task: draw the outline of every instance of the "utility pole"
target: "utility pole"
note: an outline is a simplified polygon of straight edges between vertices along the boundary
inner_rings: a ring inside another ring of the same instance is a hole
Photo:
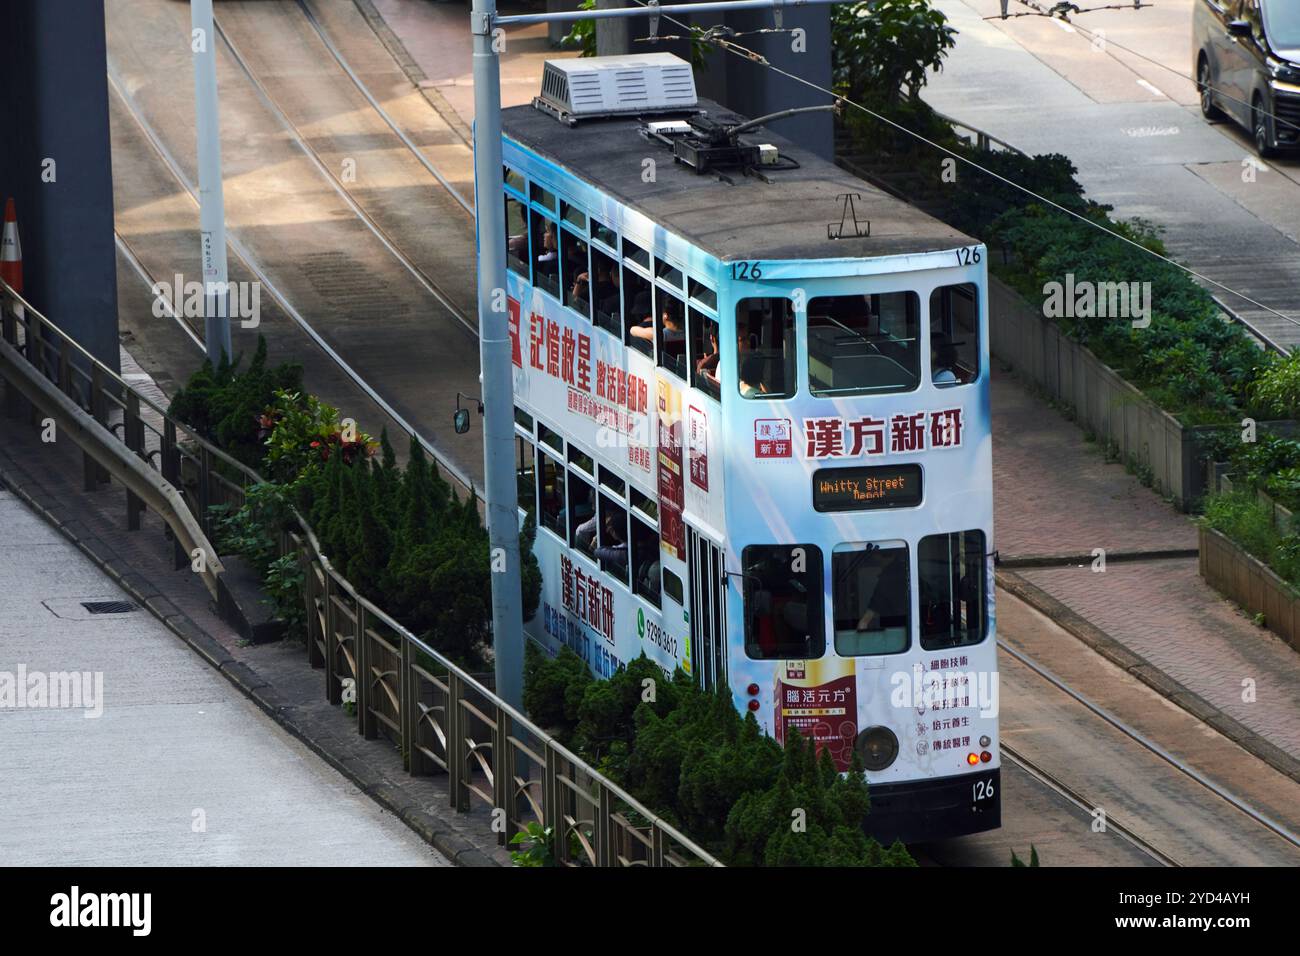
[[[496,0],[473,0],[471,13],[473,41],[475,203],[478,252],[478,315],[484,410],[484,449],[486,508],[491,560],[493,641],[495,657],[496,694],[514,707],[522,708],[523,631],[517,487],[515,475],[513,379],[506,300],[504,199],[499,61],[493,35]]]
[[[652,17],[652,30],[657,30],[659,14],[686,14],[848,2],[852,0],[743,0],[508,16],[498,17],[495,0],[473,0],[471,14],[473,45],[475,198],[478,262],[478,310],[484,415],[484,447],[487,523],[492,561],[492,596],[496,694],[518,709],[522,701],[523,632],[517,489],[515,473],[513,379],[506,300],[505,253],[507,238],[505,229],[500,81],[497,39],[492,32],[504,24],[571,22],[579,20],[614,21],[635,17]]]
[[[213,17],[213,0],[191,0],[191,47],[194,58],[197,142],[199,182],[202,281],[205,289],[204,334],[207,357],[215,366],[223,356],[233,357],[229,319],[229,300],[216,69],[216,42]]]

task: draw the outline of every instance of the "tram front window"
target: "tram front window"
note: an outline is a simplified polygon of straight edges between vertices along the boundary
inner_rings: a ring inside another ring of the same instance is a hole
[[[789,300],[777,297],[746,298],[737,303],[736,314],[739,379],[736,385],[742,397],[752,399],[791,398],[795,392],[795,332],[793,303]]]
[[[823,567],[821,550],[814,544],[748,546],[742,552],[745,635],[746,654],[752,659],[818,659],[825,653],[823,595]]]
[[[986,592],[987,559],[985,553],[985,537],[982,531],[972,530],[958,533],[933,535],[922,539],[918,548],[918,564],[920,611],[920,643],[928,651],[978,644],[987,634]]]
[[[913,291],[865,295],[823,296],[811,299],[807,306],[809,382],[812,394],[829,396],[899,392],[915,390],[920,382],[919,298]]]
[[[930,345],[932,382],[937,387],[949,387],[970,383],[978,377],[979,358],[978,294],[975,284],[966,283],[938,288],[930,296]]]
[[[844,657],[900,653],[909,647],[910,583],[908,548],[902,542],[840,546],[832,555],[833,603],[836,653]]]

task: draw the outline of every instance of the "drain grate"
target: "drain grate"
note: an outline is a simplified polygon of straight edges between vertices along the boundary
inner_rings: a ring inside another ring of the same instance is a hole
[[[82,606],[91,614],[116,614],[129,613],[138,610],[138,605],[128,601],[102,601],[100,602],[81,602]]]

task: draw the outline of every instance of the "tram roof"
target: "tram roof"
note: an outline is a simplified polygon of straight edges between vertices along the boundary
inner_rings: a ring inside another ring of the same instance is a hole
[[[711,174],[701,174],[672,161],[669,150],[640,136],[636,116],[589,120],[570,127],[529,104],[503,110],[504,134],[721,260],[765,259],[770,260],[824,259],[915,254],[977,244],[974,239],[839,168],[762,126],[741,135],[749,142],[771,142],[783,156],[797,160],[799,168],[768,171],[772,183],[729,171],[730,184]],[[826,225],[840,223],[845,193],[854,193],[858,220],[870,220],[870,236],[831,240]],[[698,105],[712,117],[745,119],[713,102],[701,99]],[[655,182],[642,181],[642,160],[648,156],[657,160]]]

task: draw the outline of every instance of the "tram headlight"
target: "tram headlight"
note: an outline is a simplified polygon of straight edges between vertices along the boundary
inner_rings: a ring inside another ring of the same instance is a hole
[[[899,742],[897,737],[889,728],[882,726],[874,726],[861,731],[855,739],[854,746],[863,763],[864,769],[872,771],[884,770],[893,763],[899,753]]]

